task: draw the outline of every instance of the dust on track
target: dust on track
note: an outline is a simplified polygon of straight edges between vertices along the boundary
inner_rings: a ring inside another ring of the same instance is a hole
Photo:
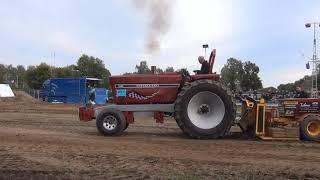
[[[37,101],[33,99],[26,99],[20,100],[13,99],[0,101],[0,179],[122,179],[233,179],[318,179],[320,175],[320,144],[305,142],[276,142],[227,138],[216,140],[197,140],[189,139],[182,135],[174,120],[167,118],[165,124],[156,124],[152,119],[144,117],[137,118],[135,124],[130,125],[127,131],[120,137],[105,137],[98,134],[95,127],[95,122],[84,123],[78,121],[76,106],[60,104],[50,104]]]

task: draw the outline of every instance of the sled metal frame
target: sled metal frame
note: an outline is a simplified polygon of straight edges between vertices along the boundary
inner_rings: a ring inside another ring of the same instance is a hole
[[[109,105],[101,106],[91,106],[81,107],[79,110],[79,117],[81,121],[90,121],[96,118],[99,113],[105,110],[110,109],[115,109],[121,111],[124,115],[128,124],[129,122],[130,124],[134,122],[134,112],[153,112],[154,114],[153,118],[155,119],[157,123],[163,123],[164,119],[165,113],[173,113],[174,111],[174,104],[135,104],[125,105],[111,104],[107,104]]]
[[[155,111],[162,112],[170,112],[168,113],[174,112],[174,104],[133,104],[123,105],[113,104],[109,104],[109,105],[97,107],[95,108],[95,112],[97,113],[104,109],[112,108],[120,111],[127,112],[157,112]]]

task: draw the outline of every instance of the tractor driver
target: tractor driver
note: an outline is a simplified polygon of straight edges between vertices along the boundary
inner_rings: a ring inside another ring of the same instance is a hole
[[[209,64],[205,59],[203,56],[199,56],[198,59],[198,60],[201,65],[201,70],[195,70],[194,72],[197,74],[209,74]]]

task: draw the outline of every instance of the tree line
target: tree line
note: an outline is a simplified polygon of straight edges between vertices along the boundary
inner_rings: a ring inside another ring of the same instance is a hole
[[[307,75],[302,78],[293,82],[285,84],[281,84],[278,86],[278,90],[282,92],[294,92],[296,88],[296,87],[300,87],[305,90],[311,90],[312,88],[312,76]],[[318,86],[320,83],[320,72],[319,70],[317,75],[318,75],[317,82]],[[317,68],[320,69],[320,65],[319,64]]]
[[[136,64],[135,69],[136,71],[132,73],[124,73],[125,75],[136,74],[147,74],[151,73],[151,69],[149,67],[147,63],[147,61],[141,61],[137,66]],[[155,72],[158,73],[169,73],[178,71],[179,70],[174,70],[174,68],[172,67],[167,67],[167,68],[163,70],[163,69],[157,67]]]
[[[36,66],[29,66],[26,68],[21,65],[16,66],[0,64],[0,83],[8,83],[14,88],[22,88],[41,89],[42,83],[49,78],[78,77],[93,77],[101,79],[104,87],[108,88],[109,84],[108,79],[111,74],[101,59],[91,56],[86,55],[84,54],[78,59],[76,63],[68,66],[58,67],[51,66],[45,63],[42,63]],[[229,58],[221,71],[221,79],[231,90],[236,91],[242,90],[243,91],[262,89],[262,83],[259,74],[259,68],[256,64],[249,61],[243,61],[233,58]],[[152,72],[146,61],[142,61],[137,65],[135,67],[135,72],[125,73],[123,75],[134,74],[147,74]],[[168,73],[181,71],[178,69],[176,70],[172,67],[168,67],[164,69],[159,68],[155,69],[157,73]]]
[[[311,90],[312,82],[312,76],[307,75],[302,78],[294,82],[285,84],[281,84],[278,86],[278,90],[282,92],[294,92],[296,88],[296,87],[300,87],[305,90]],[[318,86],[320,83],[320,73],[319,71],[317,82]]]
[[[45,63],[42,63],[36,66],[29,66],[26,68],[21,65],[16,65],[18,66],[0,64],[0,83],[5,83],[9,84],[13,88],[21,88],[41,89],[42,85],[44,81],[50,78],[78,77],[93,77],[97,78],[102,79],[102,85],[107,88],[109,87],[108,79],[111,74],[109,70],[105,66],[105,65],[101,59],[91,56],[86,55],[84,54],[77,60],[76,64],[71,65],[63,67],[57,67],[51,66]]]

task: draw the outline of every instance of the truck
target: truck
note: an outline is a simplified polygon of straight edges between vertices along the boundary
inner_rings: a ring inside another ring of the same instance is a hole
[[[94,104],[106,104],[108,101],[108,91],[106,88],[102,88],[100,84],[100,79],[94,78],[81,77],[79,78],[51,78],[45,81],[42,86],[41,93],[40,93],[43,101],[54,103],[80,104],[86,104],[89,102],[88,91],[89,90],[88,86],[90,85],[95,87],[95,91],[94,98],[95,96]]]

